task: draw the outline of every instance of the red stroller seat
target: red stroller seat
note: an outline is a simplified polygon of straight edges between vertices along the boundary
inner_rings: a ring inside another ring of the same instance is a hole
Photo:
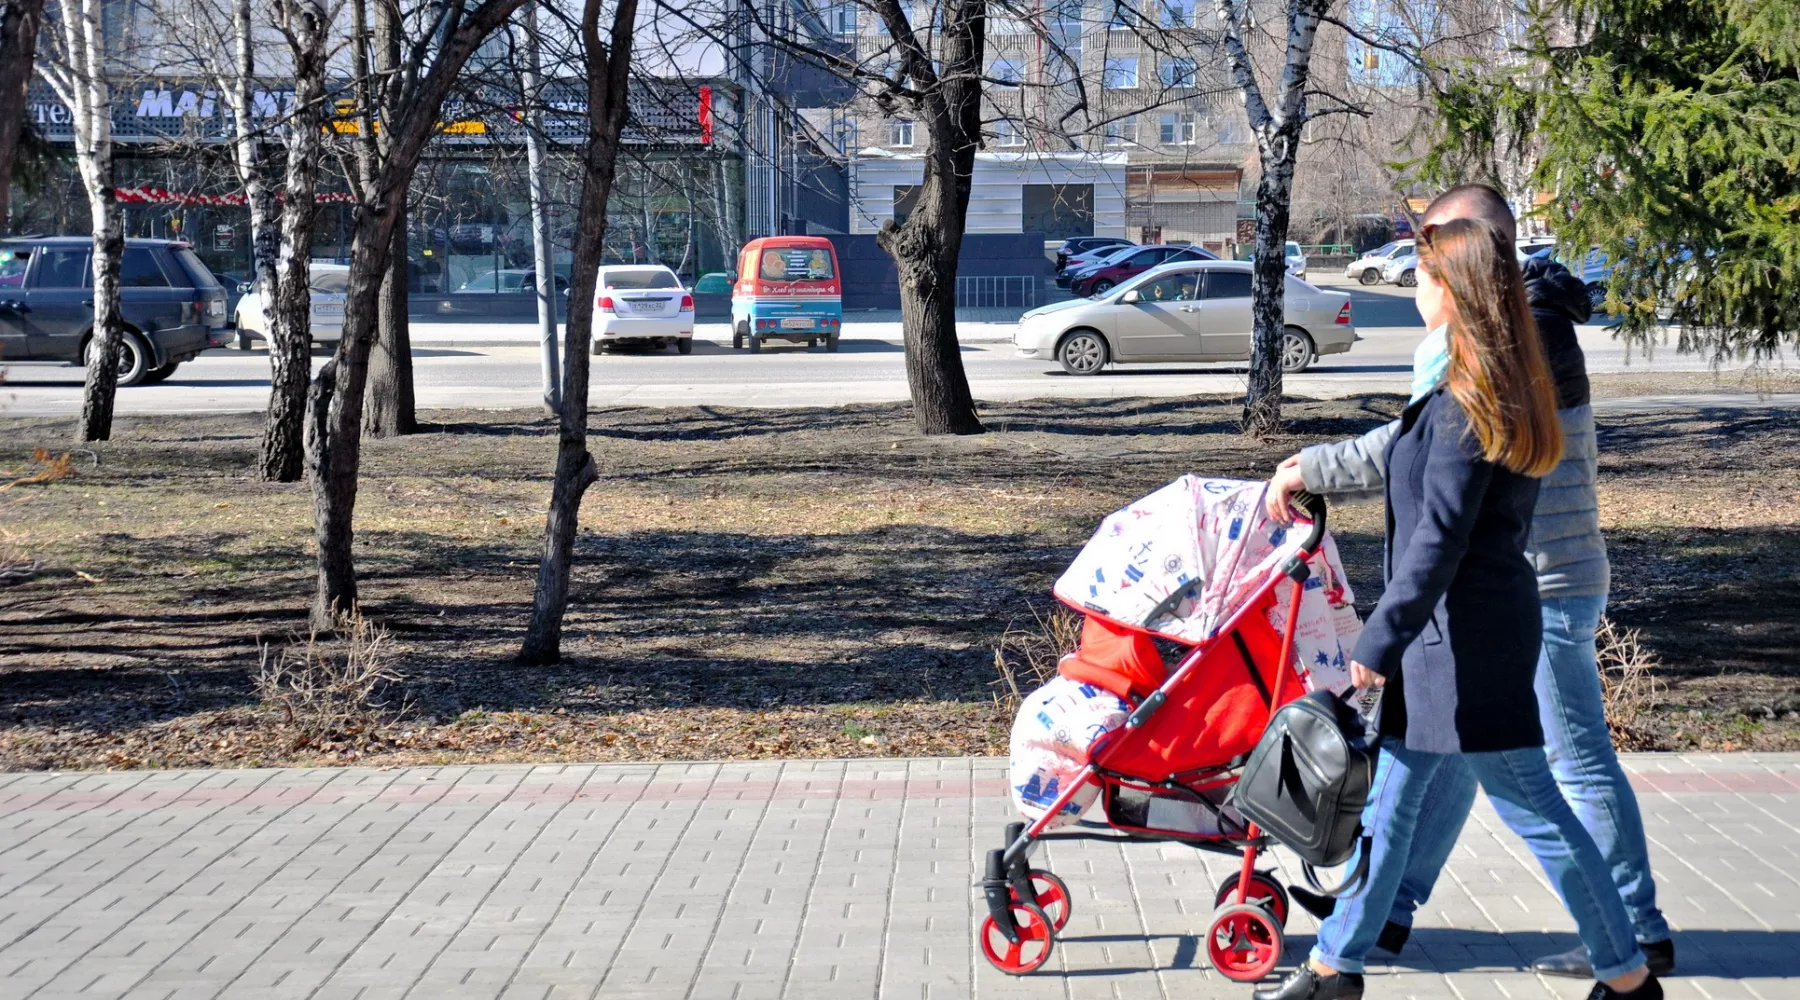
[[[1105,769],[1155,784],[1182,773],[1224,767],[1256,746],[1275,707],[1270,707],[1278,669],[1288,671],[1280,686],[1283,704],[1305,694],[1305,688],[1289,663],[1282,661],[1282,638],[1269,623],[1266,612],[1276,601],[1271,589],[1250,613],[1240,616],[1231,632],[1209,640],[1197,667],[1174,700],[1146,721],[1136,738],[1112,748],[1118,730],[1089,749],[1091,758]],[[1150,636],[1089,614],[1084,625],[1080,648],[1058,666],[1061,676],[1106,689],[1135,706],[1167,680],[1167,667]]]

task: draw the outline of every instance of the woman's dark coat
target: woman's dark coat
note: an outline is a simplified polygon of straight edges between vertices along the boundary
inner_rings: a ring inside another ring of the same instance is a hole
[[[1388,678],[1382,711],[1383,732],[1404,738],[1409,749],[1439,753],[1496,751],[1544,744],[1533,682],[1540,652],[1541,624],[1537,577],[1523,554],[1540,483],[1483,460],[1460,403],[1441,388],[1408,407],[1386,455],[1387,544],[1385,561],[1386,589],[1357,643],[1354,659]]]

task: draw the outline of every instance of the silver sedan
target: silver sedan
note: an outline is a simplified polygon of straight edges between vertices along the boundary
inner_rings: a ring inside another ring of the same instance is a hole
[[[1250,264],[1238,262],[1208,261],[1165,265],[1131,279],[1103,296],[1055,303],[1025,313],[1014,338],[1020,357],[1057,360],[1069,375],[1093,375],[1110,363],[1157,362],[1243,362],[1249,360],[1253,325]],[[1303,372],[1317,356],[1347,352],[1358,338],[1351,320],[1351,299],[1342,292],[1327,292],[1298,279],[1287,276],[1284,300],[1285,325],[1279,353],[1284,372]]]

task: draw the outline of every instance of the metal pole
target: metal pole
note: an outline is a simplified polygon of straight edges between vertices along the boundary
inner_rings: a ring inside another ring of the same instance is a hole
[[[535,1],[524,5],[525,44],[524,97],[528,103],[526,137],[530,178],[530,193],[544,407],[549,415],[556,416],[561,412],[561,372],[557,342],[557,315],[554,266],[548,205],[550,195],[547,159],[543,147],[542,82]]]

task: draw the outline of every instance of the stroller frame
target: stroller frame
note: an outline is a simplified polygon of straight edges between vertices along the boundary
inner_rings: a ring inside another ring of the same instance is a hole
[[[1180,841],[1205,851],[1242,856],[1239,873],[1218,891],[1206,941],[1208,956],[1217,971],[1236,982],[1257,982],[1272,972],[1282,957],[1289,894],[1271,870],[1257,870],[1257,859],[1271,841],[1253,822],[1215,836],[1150,829],[1081,821],[1073,831],[1046,829],[1088,783],[1098,783],[1108,798],[1119,788],[1189,794],[1235,785],[1244,757],[1150,781],[1110,769],[1106,765],[1182,687],[1217,640],[1230,635],[1244,617],[1257,611],[1283,580],[1292,580],[1294,589],[1281,639],[1280,668],[1268,697],[1270,714],[1283,703],[1283,688],[1292,663],[1294,639],[1305,581],[1311,576],[1307,560],[1317,552],[1325,536],[1326,508],[1322,498],[1303,492],[1293,498],[1311,521],[1310,531],[1296,551],[1267,573],[1209,638],[1193,646],[1157,689],[1133,707],[1124,725],[1095,749],[1089,761],[1036,821],[1007,824],[1004,847],[988,851],[982,885],[988,912],[977,931],[979,947],[991,965],[1011,975],[1026,975],[1042,967],[1051,957],[1057,935],[1067,926],[1073,900],[1065,882],[1046,869],[1031,868],[1030,853],[1040,843],[1047,840]],[[1166,598],[1146,619],[1146,624],[1178,604],[1200,580]]]

